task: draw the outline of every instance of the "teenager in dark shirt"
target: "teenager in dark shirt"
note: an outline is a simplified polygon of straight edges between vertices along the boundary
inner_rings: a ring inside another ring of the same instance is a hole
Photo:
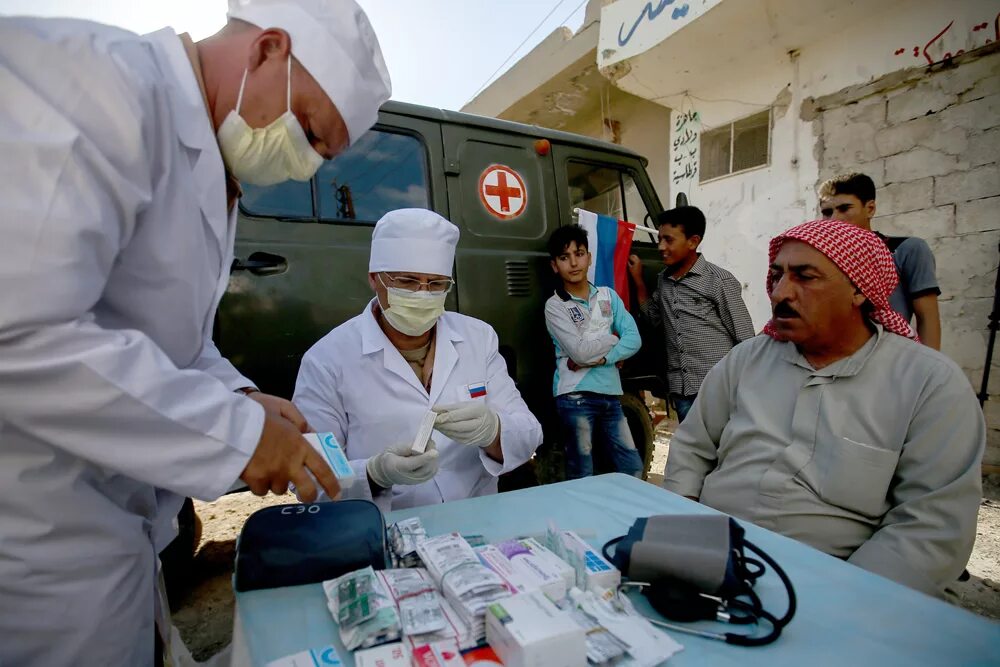
[[[941,332],[938,299],[940,291],[936,277],[936,265],[934,255],[925,241],[917,237],[889,237],[879,234],[892,253],[899,277],[899,285],[890,297],[890,305],[909,322],[916,318],[915,328],[923,344],[940,350]],[[821,184],[819,192],[820,209],[824,218],[843,221],[871,231],[871,222],[876,210],[876,191],[872,178],[860,173],[848,173],[833,178]]]

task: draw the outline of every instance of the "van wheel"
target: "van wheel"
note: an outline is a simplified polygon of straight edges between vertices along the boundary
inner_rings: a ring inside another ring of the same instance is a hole
[[[646,480],[652,460],[654,445],[654,428],[649,410],[642,398],[634,393],[624,393],[621,398],[622,409],[628,423],[632,436],[643,462],[643,473],[642,478]]]

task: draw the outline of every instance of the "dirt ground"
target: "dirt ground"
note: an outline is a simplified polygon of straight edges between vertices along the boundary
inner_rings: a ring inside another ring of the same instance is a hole
[[[188,586],[172,597],[173,620],[195,659],[203,661],[225,647],[231,640],[234,602],[231,584],[236,537],[247,517],[259,508],[295,501],[291,496],[259,498],[247,492],[227,496],[213,503],[196,502],[195,507],[203,525],[201,541],[195,557]],[[968,582],[957,583],[955,588],[961,605],[984,616],[1000,619],[1000,475],[984,479],[984,499],[980,508],[976,544],[968,566],[971,577]],[[675,422],[664,420],[657,427],[653,462],[649,482],[660,483]]]

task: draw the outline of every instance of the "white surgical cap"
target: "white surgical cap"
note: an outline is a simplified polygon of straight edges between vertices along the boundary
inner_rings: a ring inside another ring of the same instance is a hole
[[[229,0],[229,18],[241,20],[263,29],[280,28],[290,35],[292,53],[322,88],[344,119],[352,145],[376,122],[378,109],[391,96],[391,83],[378,41],[366,15],[354,0]]]
[[[451,276],[456,248],[459,237],[459,229],[445,218],[430,210],[414,208],[389,211],[376,224],[372,238],[369,271],[373,273],[383,271],[400,271]]]

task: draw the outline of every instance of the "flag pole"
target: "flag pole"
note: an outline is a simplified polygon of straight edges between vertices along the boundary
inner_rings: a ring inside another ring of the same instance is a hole
[[[654,235],[658,234],[658,230],[654,228],[644,226],[636,224],[635,229],[647,232]],[[581,208],[573,208],[573,216],[578,219]],[[632,222],[628,224],[633,224]]]

